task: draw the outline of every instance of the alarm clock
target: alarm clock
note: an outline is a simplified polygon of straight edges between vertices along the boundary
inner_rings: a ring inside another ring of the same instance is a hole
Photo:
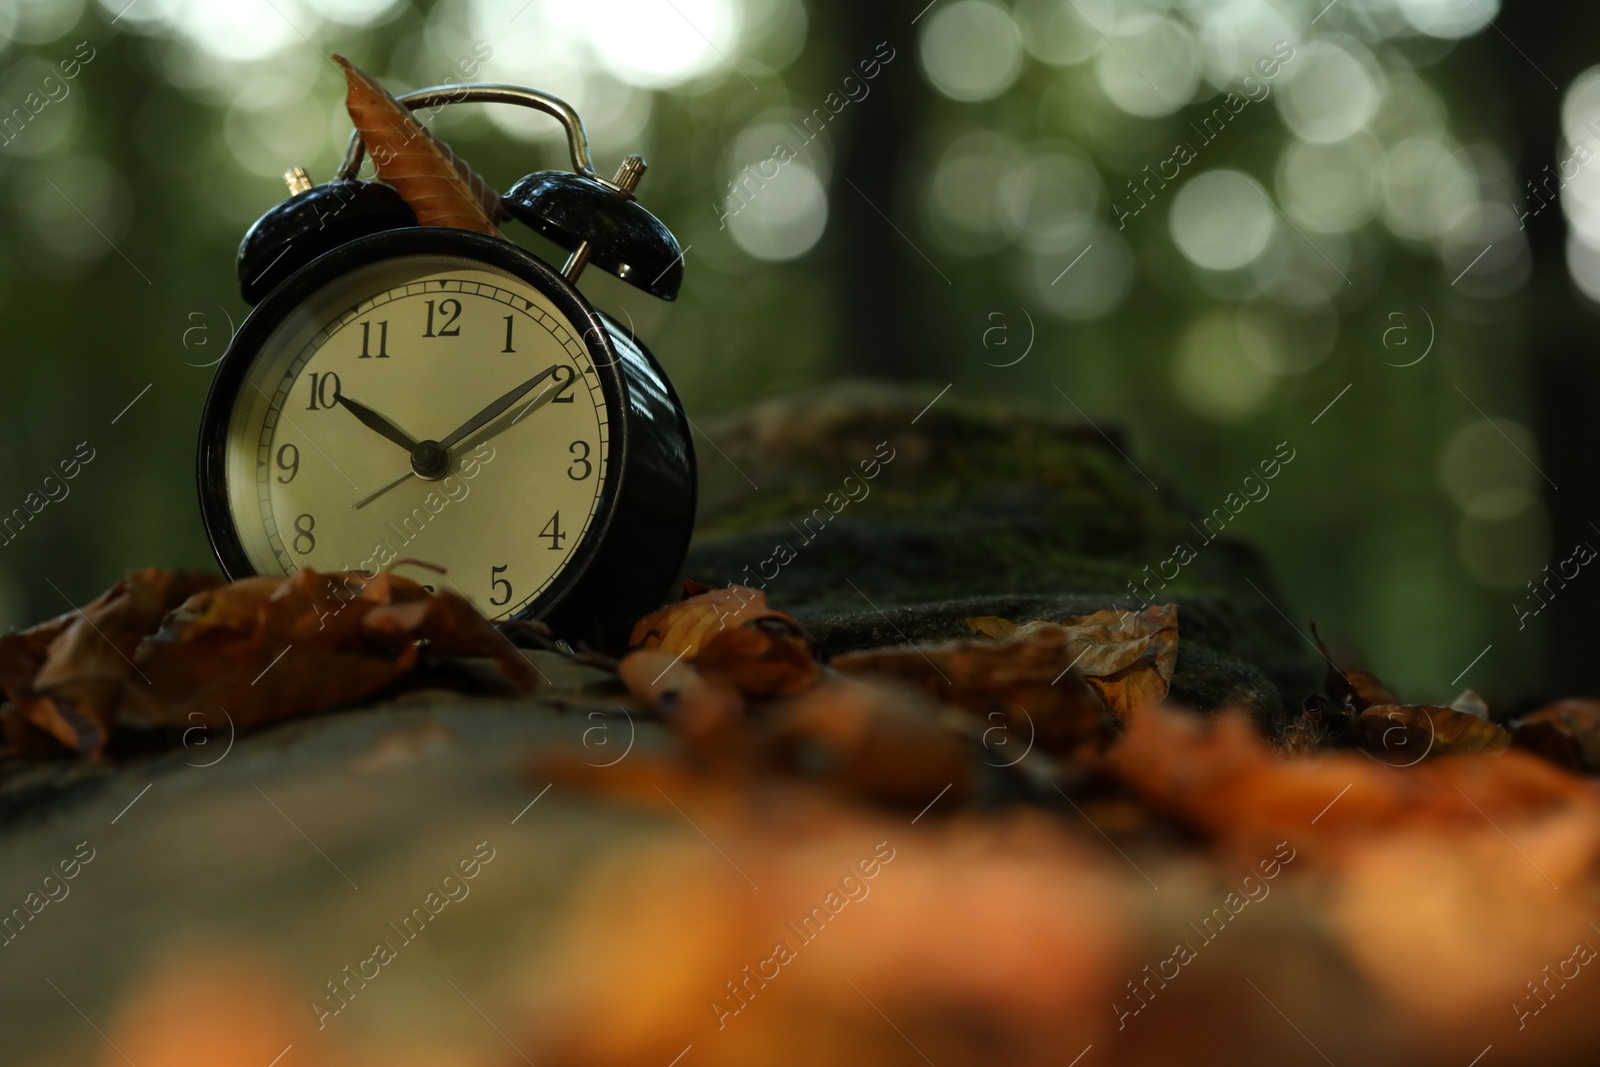
[[[344,571],[373,576],[398,561],[415,560],[438,568],[415,575],[431,587],[455,589],[494,621],[542,619],[560,636],[608,650],[622,646],[633,621],[658,606],[683,562],[695,512],[696,476],[688,419],[660,364],[631,331],[594,307],[574,285],[587,265],[598,267],[665,301],[676,299],[684,262],[677,239],[633,195],[645,162],[631,155],[609,182],[593,170],[581,120],[568,104],[549,94],[521,86],[476,84],[421,89],[397,99],[411,109],[474,101],[528,106],[554,116],[564,126],[573,169],[537,172],[518,181],[501,199],[505,213],[571,253],[559,269],[501,236],[442,226],[422,226],[392,187],[356,178],[365,148],[356,134],[334,179],[315,187],[298,167],[287,174],[291,196],[251,226],[237,255],[241,294],[253,306],[221,359],[204,405],[198,449],[198,485],[203,524],[227,577]]]

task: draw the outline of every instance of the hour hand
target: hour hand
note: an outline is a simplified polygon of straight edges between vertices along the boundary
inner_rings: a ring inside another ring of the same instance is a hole
[[[417,442],[386,418],[370,408],[348,398],[341,393],[337,397],[337,402],[345,407],[363,424],[392,442],[409,451],[415,449]]]

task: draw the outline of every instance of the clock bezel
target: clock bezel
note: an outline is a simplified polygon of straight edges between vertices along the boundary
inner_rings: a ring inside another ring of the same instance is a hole
[[[403,227],[365,236],[331,250],[302,267],[264,297],[241,324],[217,368],[202,411],[197,471],[202,519],[214,553],[230,581],[260,574],[245,552],[229,499],[227,472],[227,437],[239,394],[253,365],[275,330],[309,298],[350,271],[384,260],[415,256],[439,256],[476,261],[505,271],[543,294],[568,321],[589,355],[601,384],[609,426],[606,471],[588,530],[545,590],[505,621],[549,617],[587,575],[611,530],[626,478],[633,432],[626,401],[628,382],[608,324],[598,311],[552,267],[509,240],[467,230],[442,227]]]

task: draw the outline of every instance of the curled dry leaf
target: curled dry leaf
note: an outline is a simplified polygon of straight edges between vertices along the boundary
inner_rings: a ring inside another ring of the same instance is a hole
[[[1497,752],[1510,747],[1511,737],[1503,728],[1475,715],[1439,706],[1374,705],[1362,711],[1353,724],[1353,737],[1359,746],[1371,752],[1382,753],[1385,761],[1397,765],[1406,765],[1430,756],[1479,752]]]
[[[1557,702],[1521,718],[1511,724],[1510,731],[1514,745],[1540,755],[1563,767],[1589,774],[1600,772],[1600,701],[1589,699],[1569,699]]]
[[[764,593],[739,586],[712,588],[685,582],[685,600],[640,619],[632,631],[630,643],[636,650],[660,653],[692,662],[700,675],[714,677],[746,697],[784,696],[799,692],[814,682],[818,671],[807,634],[791,616],[767,607]]]
[[[890,802],[923,804],[948,787],[957,801],[967,795],[970,773],[967,746],[937,723],[937,710],[912,691],[902,691],[896,686],[848,680],[833,680],[814,687],[799,697],[772,707],[763,720],[763,743],[769,759],[782,768],[825,779],[853,793]]]
[[[768,607],[764,592],[734,585],[713,588],[685,582],[685,599],[640,619],[633,628],[629,647],[656,649],[693,658],[699,654],[702,644],[716,633],[754,621],[767,618],[784,620],[800,629],[791,617]]]
[[[88,605],[19,633],[9,633],[0,638],[0,686],[22,719],[74,751],[93,756],[99,755],[108,741],[119,704],[130,685],[148,686],[148,681],[134,662],[140,640],[156,629],[165,613],[194,593],[215,586],[219,580],[210,575],[177,573],[148,568],[129,572],[123,580]]]
[[[1136,612],[1108,609],[1083,616],[1067,618],[1058,623],[1036,622],[1021,625],[995,616],[967,618],[965,624],[978,636],[1006,642],[1061,628],[1072,663],[1118,717],[1124,719],[1132,708],[1160,703],[1167,694],[1176,662],[1178,643],[1177,605],[1167,604]]]
[[[213,576],[176,574],[152,568],[133,572],[95,602],[33,629],[0,637],[0,683],[18,716],[69,748],[91,756],[101,754],[117,727],[243,729],[362,698],[383,689],[415,667],[422,641],[437,655],[491,659],[514,689],[531,689],[536,676],[532,667],[469,602],[453,593],[431,594],[416,582],[386,572],[369,581],[355,574],[300,571],[290,579],[250,578],[222,586]]]
[[[704,741],[726,733],[742,718],[743,701],[738,690],[719,677],[704,677],[680,655],[676,656],[656,649],[638,649],[624,657],[617,668],[620,678],[632,694],[661,715],[678,732],[692,742]]]
[[[344,69],[347,83],[347,110],[377,168],[378,177],[394,187],[415,213],[420,225],[449,226],[496,234],[495,221],[506,216],[499,195],[444,143],[423,126],[408,108],[341,55],[332,58]]]
[[[1224,713],[1206,721],[1178,712],[1155,709],[1135,714],[1122,738],[1106,755],[1107,768],[1147,804],[1248,853],[1286,839],[1311,851],[1336,852],[1355,840],[1408,828],[1442,832],[1448,828],[1483,828],[1486,814],[1515,839],[1518,829],[1584,810],[1600,829],[1600,801],[1581,781],[1534,757],[1513,751],[1489,759],[1478,757],[1411,763],[1358,753],[1333,753],[1289,760],[1275,754],[1243,714]],[[1588,862],[1574,854],[1573,863]]]
[[[834,656],[830,666],[852,676],[883,676],[906,682],[935,699],[954,704],[992,723],[991,714],[1000,713],[1013,736],[1035,736],[1042,751],[1064,753],[1085,742],[1105,743],[1113,725],[1097,692],[1072,667],[1073,654],[1068,632],[1055,623],[1017,629],[1014,635],[1002,640],[961,640],[930,646],[868,650]]]
[[[781,615],[770,615],[751,620],[740,626],[718,632],[706,641],[695,660],[695,667],[703,674],[721,678],[745,696],[755,698],[793,695],[810,686],[817,679],[818,667],[812,653],[809,640],[793,620]]]
[[[137,727],[192,725],[245,728],[364,698],[384,688],[414,668],[422,640],[438,655],[491,658],[509,683],[521,690],[531,689],[537,677],[532,667],[467,600],[452,592],[430,593],[416,582],[386,571],[369,580],[355,573],[300,571],[286,580],[250,578],[195,595],[170,614],[160,631],[141,644],[135,660],[152,683],[148,688],[131,687],[120,720]]]
[[[1157,705],[1166,697],[1176,662],[1178,643],[1177,604],[1152,605],[1137,613],[1107,610],[1062,621],[1069,635],[1069,648],[1077,662],[1077,666],[1119,717],[1125,720],[1134,708]]]

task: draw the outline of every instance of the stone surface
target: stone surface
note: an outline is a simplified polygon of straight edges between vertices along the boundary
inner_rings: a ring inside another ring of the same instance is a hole
[[[965,402],[952,392],[927,409],[939,388],[848,382],[769,400],[704,427],[712,447],[701,441],[702,492],[698,530],[684,574],[706,583],[765,585],[771,602],[808,622],[826,653],[906,640],[942,640],[967,634],[964,617],[992,614],[1021,621],[1137,606],[1128,586],[1169,557],[1179,540],[1197,542],[1191,509],[1155,490],[1124,454],[1129,448],[1061,415]],[[1203,711],[1240,701],[1269,729],[1282,721],[1284,693],[1295,704],[1320,677],[1302,639],[1262,593],[1281,603],[1258,553],[1226,535],[1206,544],[1169,586],[1149,585],[1159,601],[1179,603],[1181,647],[1209,654],[1182,660],[1179,672],[1204,666],[1201,676],[1174,682]]]

